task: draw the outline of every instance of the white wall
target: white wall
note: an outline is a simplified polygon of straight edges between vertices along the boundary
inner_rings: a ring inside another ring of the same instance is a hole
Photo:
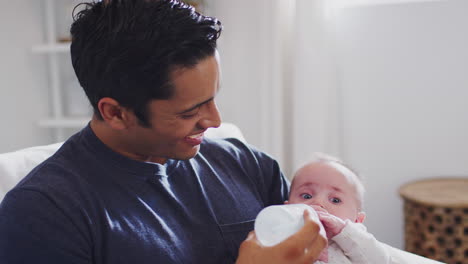
[[[363,6],[339,10],[335,17],[338,48],[338,55],[343,124],[342,139],[345,160],[361,171],[365,178],[368,192],[366,196],[369,228],[379,239],[396,246],[403,246],[403,227],[402,204],[397,191],[401,184],[415,179],[439,176],[468,176],[468,109],[467,105],[468,91],[468,36],[466,32],[468,24],[468,0],[432,2],[389,5]]]
[[[32,43],[39,43],[43,40],[42,19],[42,8],[41,1],[33,0],[23,0],[19,1],[11,1],[3,5],[0,11],[0,32],[2,32],[2,39],[0,43],[0,112],[1,128],[0,153],[24,147],[50,142],[49,130],[40,128],[35,124],[38,119],[48,114],[47,77],[45,69],[46,62],[44,57],[33,55],[30,51]]]
[[[262,64],[258,55],[261,32],[261,22],[257,17],[257,13],[261,6],[252,3],[253,8],[247,8],[236,1],[211,1],[209,6],[216,17],[220,19],[223,25],[223,31],[220,39],[218,43],[221,57],[222,75],[221,89],[217,99],[223,119],[226,121],[233,122],[240,126],[246,137],[249,142],[260,142],[261,134],[256,133],[259,128],[255,125],[260,123],[261,113],[255,106],[260,106],[260,88],[262,80],[259,75],[259,70]]]
[[[288,70],[286,56],[289,43],[282,38],[290,33],[291,10],[295,7],[290,2],[279,0],[236,0],[212,0],[207,2],[208,14],[220,19],[224,28],[218,43],[221,57],[222,75],[222,86],[217,100],[224,121],[234,123],[240,127],[249,143],[257,146],[275,157],[280,163],[285,164],[288,157],[286,152],[288,135],[284,125],[287,121],[285,111],[287,92],[283,89],[287,79],[283,72]]]
[[[332,33],[329,29],[331,23],[327,18],[327,0],[298,0],[297,4],[295,24],[295,34],[292,58],[293,72],[293,81],[291,85],[292,89],[286,89],[292,94],[291,111],[290,117],[292,121],[290,129],[292,131],[290,141],[292,146],[291,151],[293,171],[297,169],[310,160],[314,152],[322,152],[340,157],[342,153],[342,144],[340,135],[339,102],[337,95],[339,83],[337,71],[337,61],[335,57],[335,50]]]

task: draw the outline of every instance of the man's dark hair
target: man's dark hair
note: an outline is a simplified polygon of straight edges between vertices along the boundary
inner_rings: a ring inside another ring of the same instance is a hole
[[[221,31],[221,24],[216,18],[204,16],[196,12],[193,7],[177,0],[108,0],[97,2],[80,4],[82,9],[74,17],[74,22],[71,27],[72,42],[71,47],[71,59],[76,74],[98,118],[102,119],[97,106],[100,99],[104,97],[110,97],[119,102],[122,106],[132,110],[144,126],[150,126],[149,122],[148,103],[154,99],[170,99],[174,92],[170,77],[171,72],[178,68],[191,68],[203,59],[214,54],[216,47],[216,43]]]

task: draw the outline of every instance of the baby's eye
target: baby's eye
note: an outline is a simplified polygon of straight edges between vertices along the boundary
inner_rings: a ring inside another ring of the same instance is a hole
[[[301,197],[304,199],[311,199],[312,197],[313,196],[307,193],[303,193],[305,194],[301,194]]]
[[[334,197],[335,198],[331,198],[330,201],[335,204],[338,204],[342,202],[341,199]]]

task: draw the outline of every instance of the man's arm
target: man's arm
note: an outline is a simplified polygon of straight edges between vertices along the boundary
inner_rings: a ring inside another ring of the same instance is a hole
[[[39,191],[19,189],[9,192],[0,205],[0,263],[11,264],[30,263],[43,264],[41,263],[54,264],[70,263],[77,264],[87,264],[91,263],[90,254],[90,246],[82,231],[78,227],[74,221],[79,221],[79,219],[70,219],[60,207]]]
[[[318,224],[311,219],[308,212],[305,210],[304,217],[304,225],[298,232],[279,244],[270,247],[266,247],[261,244],[256,237],[254,231],[251,232],[247,238],[241,245],[239,251],[239,255],[236,264],[309,264],[314,262],[318,257],[327,244],[327,239],[319,233],[320,228]]]

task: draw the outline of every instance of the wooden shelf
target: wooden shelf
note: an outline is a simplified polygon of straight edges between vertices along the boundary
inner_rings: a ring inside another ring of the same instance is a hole
[[[73,130],[77,130],[85,126],[91,118],[91,114],[88,115],[85,113],[77,115],[68,114],[66,111],[66,93],[64,85],[69,83],[67,76],[71,74],[69,65],[64,65],[70,63],[70,61],[65,62],[63,56],[69,56],[71,43],[68,33],[57,34],[57,25],[65,23],[68,24],[72,21],[65,21],[63,15],[57,15],[66,10],[57,10],[57,8],[61,8],[65,6],[57,5],[58,0],[42,0],[44,16],[44,39],[42,43],[33,44],[29,49],[29,53],[47,57],[46,63],[48,78],[50,108],[49,115],[35,121],[38,126],[44,128],[50,128],[56,141],[63,141],[70,136]],[[71,2],[66,5],[71,8]]]
[[[32,47],[32,52],[35,53],[41,54],[52,53],[65,53],[70,51],[70,43],[66,42],[67,43],[59,43],[51,44],[37,45]]]
[[[59,118],[53,119],[55,118],[39,120],[38,125],[42,127],[55,128],[77,128],[84,127],[89,122],[91,118],[89,117],[78,117],[74,118]]]

